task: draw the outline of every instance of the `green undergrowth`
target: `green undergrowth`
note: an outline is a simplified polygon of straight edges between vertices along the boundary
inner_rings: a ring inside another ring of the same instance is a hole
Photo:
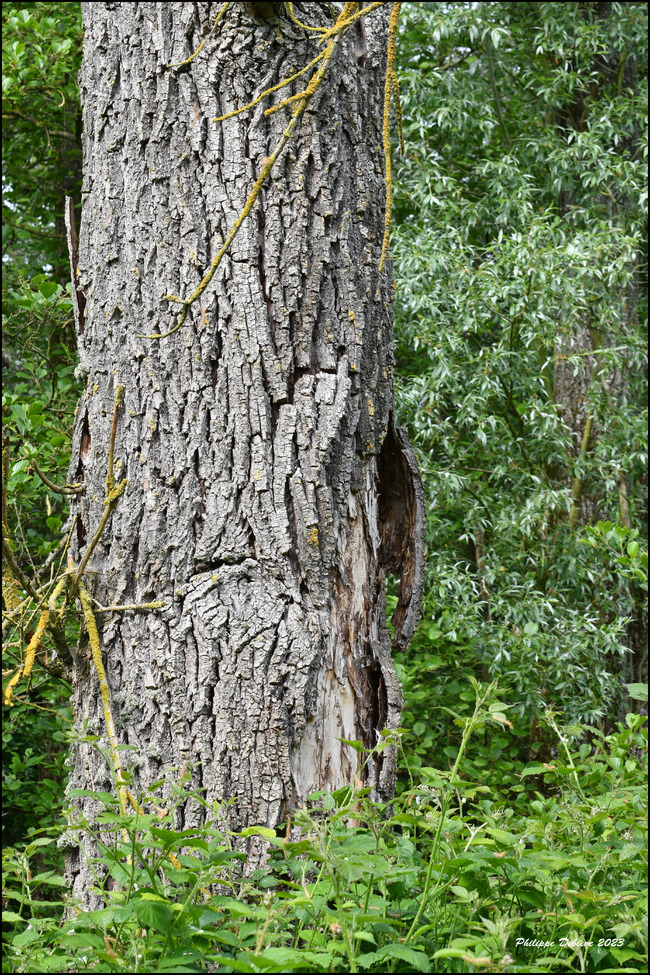
[[[442,753],[439,767],[412,768],[403,756],[401,793],[390,806],[370,801],[368,790],[355,787],[314,794],[286,828],[253,827],[234,834],[220,827],[219,809],[212,807],[212,824],[200,830],[174,830],[174,814],[190,800],[203,802],[185,780],[171,785],[173,797],[163,809],[158,791],[138,798],[141,811],[122,817],[113,794],[97,794],[104,810],[94,823],[78,822],[76,828],[96,835],[100,852],[92,864],[103,909],[77,913],[67,900],[53,831],[36,830],[27,845],[4,850],[4,971],[251,972],[645,972],[648,934],[644,918],[647,875],[645,800],[647,733],[644,716],[632,712],[607,737],[581,727],[562,727],[552,709],[545,713],[545,726],[556,742],[554,761],[512,764],[512,777],[525,787],[519,792],[496,787],[490,765],[478,776],[471,745],[491,730],[506,741],[512,732],[507,701],[500,700],[498,687],[469,679],[475,706],[465,715],[453,715],[461,736],[452,762]],[[245,870],[246,844],[268,842],[268,856],[263,870]],[[375,752],[399,742],[402,754],[407,732],[385,733]],[[646,685],[629,685],[632,699],[647,700]]]

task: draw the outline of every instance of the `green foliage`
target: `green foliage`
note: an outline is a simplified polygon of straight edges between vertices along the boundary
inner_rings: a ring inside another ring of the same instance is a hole
[[[78,200],[81,171],[79,93],[76,78],[81,58],[81,26],[80,5],[75,3],[41,3],[5,2],[2,6],[3,45],[2,103],[4,137],[11,150],[3,153],[3,274],[16,286],[19,273],[33,275],[51,266],[59,284],[69,279],[66,253],[62,203],[66,194]]]
[[[27,701],[18,699],[9,713],[4,716],[2,733],[3,845],[15,844],[42,827],[44,823],[53,824],[63,821],[64,790],[67,779],[65,764],[68,745],[64,729],[72,721],[72,713],[67,701],[68,689],[52,679],[47,673],[40,673],[34,679]]]
[[[48,829],[61,818],[69,689],[43,671],[33,673],[29,700],[18,697],[3,732],[5,969],[9,971],[204,971],[209,963],[227,971],[645,971],[648,935],[644,924],[647,840],[642,790],[647,769],[647,731],[638,713],[616,722],[622,694],[641,708],[648,697],[642,674],[629,682],[629,623],[646,613],[647,554],[643,537],[647,492],[644,259],[646,219],[647,7],[642,3],[607,4],[519,3],[405,3],[400,54],[406,151],[395,180],[398,409],[417,439],[429,505],[428,581],[422,624],[397,665],[406,701],[398,798],[389,808],[371,802],[363,788],[316,794],[291,823],[301,831],[277,836],[263,826],[230,835],[215,821],[201,832],[175,829],[175,816],[192,798],[182,782],[138,799],[145,811],[121,817],[115,796],[98,796],[99,819],[75,826],[95,834],[101,847],[94,865],[103,908],[73,916],[65,908],[60,851]],[[16,558],[36,582],[57,571],[59,529],[66,525],[65,498],[45,489],[30,467],[31,456],[60,485],[66,478],[73,405],[76,398],[68,267],[62,220],[64,194],[79,199],[78,69],[81,31],[77,3],[4,3],[3,114],[8,145],[3,162],[5,379],[2,416],[11,451],[8,517]],[[264,869],[242,874],[245,845],[264,838],[272,847]],[[571,522],[572,489],[577,480],[593,516],[584,528]],[[584,399],[572,414],[555,386],[568,375]],[[594,432],[584,454],[576,434],[579,409],[593,416]],[[5,649],[14,668],[26,633],[11,634]]]
[[[397,175],[395,256],[397,281],[398,409],[418,442],[428,499],[428,583],[423,624],[401,667],[403,679],[416,696],[414,723],[423,726],[430,757],[444,737],[444,724],[428,722],[425,701],[456,697],[458,670],[500,677],[522,720],[535,724],[548,703],[563,707],[570,721],[597,723],[616,712],[632,649],[642,663],[645,648],[630,645],[628,623],[644,611],[634,591],[620,583],[620,563],[598,557],[584,544],[572,503],[576,491],[597,518],[631,518],[634,532],[642,533],[647,505],[646,308],[640,272],[647,216],[646,135],[640,126],[647,115],[645,5],[615,4],[601,17],[592,4],[522,3],[406,4],[402,80],[407,151]],[[585,450],[579,442],[588,415],[594,427]]]
[[[640,549],[639,540],[639,533],[637,529],[631,529],[623,525],[600,521],[594,526],[587,526],[585,533],[585,537],[582,541],[597,549],[617,566],[619,575],[625,578],[636,581],[642,587],[646,603],[647,601],[648,571],[648,552]]]
[[[75,376],[75,358],[60,335],[71,326],[71,300],[68,292],[41,273],[17,290],[7,289],[6,295],[14,307],[14,312],[3,315],[3,328],[7,338],[8,380],[3,389],[3,433],[9,444],[11,467],[6,490],[10,500],[8,518],[12,538],[20,545],[22,556],[40,564],[59,544],[60,531],[67,513],[67,502],[64,496],[47,490],[30,465],[30,458],[35,457],[40,467],[57,484],[65,483],[70,454],[70,433],[74,412],[73,405],[80,392],[80,385]]]
[[[31,467],[32,457],[55,483],[65,483],[70,454],[70,434],[75,400],[80,390],[74,375],[74,357],[60,335],[71,326],[71,301],[68,293],[43,273],[15,288],[6,288],[3,304],[3,329],[6,341],[6,380],[3,386],[3,441],[9,451],[9,476],[3,490],[7,498],[7,521],[14,557],[36,584],[47,583],[62,567],[68,515],[67,497],[47,489]],[[32,674],[28,695],[17,695],[3,723],[3,843],[15,843],[47,822],[56,822],[61,816],[67,774],[65,770],[66,745],[64,729],[71,719],[68,684],[40,668]],[[20,663],[39,616],[36,610],[13,626],[3,619],[3,666],[10,675]],[[66,627],[69,644],[77,642],[76,624],[71,620]],[[44,655],[49,660],[51,648]]]
[[[503,802],[488,770],[477,780],[466,755],[473,736],[493,727],[508,740],[508,703],[497,698],[497,687],[472,681],[464,690],[474,707],[454,721],[462,732],[452,771],[427,766],[411,772],[410,787],[389,807],[369,801],[368,790],[355,787],[316,793],[285,829],[254,827],[230,834],[219,827],[219,808],[212,809],[213,823],[199,830],[175,830],[174,815],[190,802],[202,802],[200,794],[188,792],[188,778],[166,784],[165,804],[156,791],[139,798],[139,811],[121,817],[115,796],[95,794],[101,811],[94,822],[77,822],[73,828],[93,833],[100,846],[93,867],[104,906],[63,919],[62,877],[49,869],[32,870],[33,861],[52,843],[51,833],[34,838],[26,847],[4,850],[6,919],[5,971],[205,971],[210,963],[225,972],[456,972],[489,969],[527,972],[645,970],[648,937],[644,926],[647,830],[644,813],[647,737],[644,718],[634,713],[593,746],[582,740],[585,728],[560,728],[552,711],[544,717],[562,754],[553,763],[518,765],[517,777],[544,785],[524,802]],[[264,868],[242,873],[244,846],[264,839],[271,849]],[[384,737],[376,753],[404,735],[399,732]],[[633,697],[647,697],[647,686],[630,688]]]

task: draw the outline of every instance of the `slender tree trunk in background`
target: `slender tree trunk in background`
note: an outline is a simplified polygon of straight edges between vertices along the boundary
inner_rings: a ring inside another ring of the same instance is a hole
[[[59,203],[55,220],[55,229],[62,242],[60,249],[61,260],[52,268],[52,277],[65,287],[68,277],[68,263],[66,255],[66,224],[65,215],[67,198],[72,198],[76,206],[80,205],[78,198],[82,174],[82,166],[80,146],[80,119],[77,105],[64,105],[63,120],[63,131],[67,133],[65,138],[61,137],[61,146],[59,156],[62,168],[62,181],[56,186]],[[67,328],[64,334],[72,349],[75,344],[75,338],[72,328]]]
[[[401,575],[400,599],[394,620],[399,645],[410,639],[422,590],[423,500],[415,463],[405,435],[393,421],[392,279],[379,271],[385,194],[381,136],[387,17],[382,9],[357,23],[336,50],[329,75],[211,284],[177,333],[158,341],[138,336],[171,329],[179,313],[163,296],[186,297],[195,289],[243,207],[255,179],[287,124],[286,110],[264,117],[270,99],[225,122],[212,122],[304,66],[318,51],[315,39],[285,18],[255,20],[251,5],[236,3],[193,62],[175,70],[166,65],[186,59],[206,36],[220,7],[215,3],[133,3],[82,3],[86,36],[81,81],[84,112],[84,182],[78,280],[87,302],[78,326],[80,363],[87,371],[87,387],[78,407],[71,474],[86,485],[78,505],[77,560],[83,553],[105,510],[108,445],[117,384],[125,386],[115,448],[117,475],[129,483],[88,566],[87,584],[101,605],[166,601],[164,610],[97,615],[118,739],[139,749],[133,770],[135,790],[191,763],[194,783],[210,801],[234,799],[228,825],[277,824],[313,790],[337,788],[355,778],[360,758],[340,737],[374,745],[381,729],[398,726],[401,702],[385,619],[385,570]],[[97,678],[81,652],[75,666],[74,699],[77,730],[103,737],[105,729]],[[70,787],[111,790],[110,770],[95,749],[82,744],[75,753]],[[377,797],[390,798],[395,778],[395,750],[386,750],[365,768],[364,779]],[[67,865],[77,895],[84,895],[92,879],[84,859],[71,848]],[[179,810],[179,829],[202,824],[206,811],[191,801]],[[325,24],[327,5],[306,2],[299,17],[312,25]],[[306,86],[305,76],[273,96],[275,103]],[[75,800],[91,819],[97,807],[84,798]]]
[[[574,436],[573,456],[578,463],[578,470],[572,478],[572,502],[570,524],[574,528],[612,515],[603,509],[604,498],[586,490],[585,480],[579,465],[595,447],[600,431],[594,408],[597,383],[602,384],[609,409],[613,412],[627,409],[630,376],[623,369],[607,367],[598,353],[603,347],[621,345],[638,327],[638,291],[641,270],[644,265],[643,256],[639,254],[632,283],[627,284],[623,304],[625,311],[621,321],[611,323],[612,333],[606,334],[604,329],[585,318],[584,327],[568,341],[561,339],[561,353],[585,355],[586,368],[579,372],[562,358],[556,361],[554,373],[554,398]],[[631,652],[621,670],[622,681],[647,682],[647,650],[648,622],[642,594],[634,581],[626,585],[631,618],[628,628],[628,642]],[[614,38],[611,48],[601,54],[593,65],[598,85],[617,95],[624,89],[638,90],[637,70],[633,51],[616,47]],[[557,115],[555,121],[562,129],[580,131],[586,109],[584,98],[580,97]],[[619,522],[629,528],[630,524],[626,470],[615,472]],[[612,15],[612,3],[608,0],[575,4],[577,16],[605,21]],[[610,192],[604,192],[602,199],[603,210],[613,223],[630,202],[623,198],[614,200]],[[580,195],[564,192],[558,201],[559,210],[564,214],[572,207],[580,207]],[[635,125],[630,133],[627,149],[641,152],[639,125]],[[618,717],[624,721],[629,701],[622,701]]]

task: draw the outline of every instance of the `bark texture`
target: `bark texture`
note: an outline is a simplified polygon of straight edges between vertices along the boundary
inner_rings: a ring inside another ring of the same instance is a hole
[[[374,745],[380,730],[398,725],[401,702],[385,621],[384,573],[388,569],[402,578],[396,640],[406,643],[416,622],[422,588],[423,502],[417,468],[404,431],[394,429],[393,413],[392,281],[378,270],[385,198],[381,130],[387,16],[379,10],[355,25],[335,54],[330,73],[216,276],[178,333],[157,342],[137,336],[170,329],[178,313],[164,295],[187,296],[194,290],[242,208],[255,179],[287,124],[286,110],[265,117],[268,99],[243,115],[216,124],[212,120],[245,104],[314,58],[317,41],[286,19],[259,20],[246,4],[236,4],[194,61],[176,70],[166,66],[189,57],[209,31],[220,5],[213,3],[82,3],[86,39],[81,79],[84,120],[84,182],[77,283],[84,296],[78,327],[79,355],[88,383],[78,408],[71,475],[86,486],[78,505],[77,556],[82,554],[102,516],[115,386],[125,386],[115,449],[118,476],[129,483],[89,564],[88,586],[103,605],[165,600],[163,611],[98,615],[114,716],[121,741],[139,748],[133,771],[136,789],[192,762],[194,782],[210,800],[231,800],[229,825],[276,824],[315,788],[337,788],[356,776],[359,756],[340,737]],[[74,671],[77,728],[102,736],[105,732],[97,680],[81,652]],[[96,751],[82,744],[75,752],[72,787],[110,789],[109,769]],[[391,797],[396,756],[388,749],[365,772],[377,797]],[[81,896],[90,880],[84,860],[71,848],[67,867]],[[200,825],[206,813],[197,803],[180,808],[178,827]],[[301,4],[301,18],[316,26],[330,16],[326,4]],[[272,96],[276,103],[305,86],[304,78]],[[77,799],[92,818],[93,804]]]

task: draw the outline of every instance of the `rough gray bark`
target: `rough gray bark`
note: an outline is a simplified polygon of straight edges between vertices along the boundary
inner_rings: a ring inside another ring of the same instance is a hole
[[[339,46],[326,81],[207,291],[178,332],[158,342],[137,336],[172,328],[177,312],[163,296],[191,294],[241,210],[255,178],[287,124],[286,110],[264,117],[269,100],[222,124],[212,122],[306,64],[317,52],[316,41],[287,20],[263,23],[238,3],[192,63],[174,71],[166,65],[186,59],[206,35],[220,6],[214,3],[96,3],[82,3],[85,33],[81,79],[84,119],[84,182],[77,282],[86,299],[78,325],[79,355],[88,378],[75,426],[71,476],[86,486],[78,504],[77,557],[82,554],[102,516],[115,386],[126,387],[116,440],[117,475],[129,483],[89,564],[88,586],[102,605],[166,600],[163,611],[97,616],[119,740],[139,748],[133,771],[136,790],[193,762],[193,780],[210,801],[234,798],[229,825],[276,824],[315,788],[334,789],[352,780],[360,767],[357,753],[338,738],[376,744],[379,730],[398,726],[401,702],[385,621],[385,570],[402,577],[396,640],[405,644],[416,621],[422,588],[423,502],[416,465],[405,434],[393,422],[392,280],[378,271],[385,197],[381,128],[387,18],[382,10],[359,22]],[[96,676],[81,653],[74,669],[76,727],[100,736],[106,733]],[[110,771],[96,751],[82,744],[75,753],[71,787],[111,789]],[[364,777],[377,797],[391,797],[396,757],[390,748],[369,764]],[[76,894],[85,896],[91,875],[74,848],[67,861]],[[206,813],[194,802],[179,810],[179,829],[201,824]],[[328,17],[327,5],[301,4],[301,17],[316,25]],[[276,103],[306,84],[304,78],[272,96]],[[95,806],[85,798],[76,800],[91,819]]]

